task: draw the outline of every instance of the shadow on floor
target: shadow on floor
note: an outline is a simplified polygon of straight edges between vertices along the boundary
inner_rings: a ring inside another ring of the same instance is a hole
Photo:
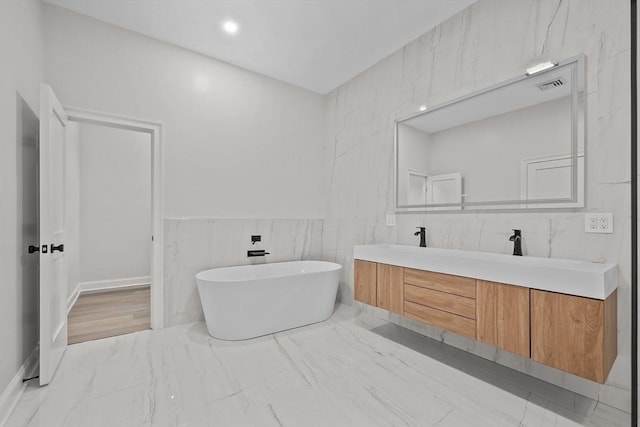
[[[537,405],[542,406],[565,418],[584,425],[600,425],[604,426],[625,425],[619,423],[626,419],[626,413],[594,400],[546,382],[473,354],[417,333],[394,324],[390,323],[373,328],[369,330],[376,334],[483,381]]]

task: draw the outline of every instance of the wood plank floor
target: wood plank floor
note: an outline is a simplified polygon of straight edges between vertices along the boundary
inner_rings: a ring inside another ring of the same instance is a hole
[[[132,289],[81,294],[69,313],[68,318],[68,344],[72,344],[109,337],[150,329],[150,287],[140,287]]]

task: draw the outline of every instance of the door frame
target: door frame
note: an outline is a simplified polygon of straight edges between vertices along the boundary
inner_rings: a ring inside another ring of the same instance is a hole
[[[163,271],[163,255],[164,241],[162,220],[163,216],[162,190],[163,186],[162,123],[139,119],[126,117],[65,105],[64,108],[70,121],[105,126],[119,129],[135,131],[149,134],[151,138],[151,201],[152,231],[153,235],[151,246],[151,278],[150,291],[151,295],[150,306],[150,323],[152,329],[160,329],[164,327],[164,294]]]
[[[427,190],[426,192],[427,180],[429,174],[425,172],[422,172],[411,169],[407,169],[407,201],[409,201],[409,197],[411,186],[411,176],[419,177],[424,179],[423,186],[422,194],[424,199],[424,202],[420,204],[422,205],[426,204]]]

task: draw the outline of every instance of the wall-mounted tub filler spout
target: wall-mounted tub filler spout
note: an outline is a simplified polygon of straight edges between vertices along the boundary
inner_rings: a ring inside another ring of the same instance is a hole
[[[514,242],[514,246],[513,255],[516,256],[522,256],[521,239],[521,230],[517,229],[513,229],[514,234],[513,235],[509,237],[509,241],[513,241]]]
[[[422,247],[426,247],[426,227],[415,227],[419,229],[419,231],[414,233],[414,236],[420,236],[420,242],[419,246]]]
[[[264,250],[248,250],[247,252],[247,256],[250,257],[256,257],[268,255],[270,254]]]

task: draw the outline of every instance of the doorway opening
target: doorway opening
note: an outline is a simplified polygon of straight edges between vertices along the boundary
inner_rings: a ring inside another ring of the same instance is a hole
[[[68,241],[72,242],[67,253],[69,285],[68,314],[68,344],[109,337],[162,326],[162,302],[160,196],[160,125],[66,107],[69,123],[66,163],[66,196]]]
[[[70,122],[68,126],[72,136],[67,143],[66,172],[67,226],[68,258],[68,279],[74,294],[80,294],[68,315],[68,343],[71,344],[150,329],[150,260],[152,228],[151,223],[151,137],[148,133],[91,123]]]

